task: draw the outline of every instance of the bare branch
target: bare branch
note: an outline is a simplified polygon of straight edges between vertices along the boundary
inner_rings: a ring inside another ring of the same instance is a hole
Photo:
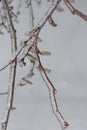
[[[86,21],[87,21],[87,15],[84,14],[80,11],[73,7],[73,6],[70,2],[69,0],[64,0],[64,1],[66,5],[69,9],[73,15],[77,15]]]
[[[20,48],[18,48],[16,52],[15,51],[15,55],[14,53],[12,57],[10,60],[8,60],[6,64],[4,64],[1,68],[0,66],[0,71],[4,70],[6,68],[15,61],[15,60],[19,55],[23,49],[26,45],[26,42],[23,42]]]
[[[47,72],[50,72],[51,70],[44,67],[42,63],[41,62],[40,55],[43,56],[43,55],[48,56],[51,54],[51,53],[47,51],[43,51],[41,52],[38,48],[38,42],[42,40],[39,37],[39,35],[46,23],[49,22],[53,27],[57,26],[52,17],[52,15],[62,0],[51,0],[52,3],[50,7],[46,12],[35,28],[34,25],[34,15],[33,11],[32,0],[27,0],[25,1],[30,3],[28,4],[29,12],[29,16],[30,22],[29,20],[30,26],[29,30],[26,34],[28,37],[28,39],[23,41],[19,48],[17,48],[17,40],[16,31],[14,27],[12,16],[15,15],[14,12],[10,11],[12,10],[12,7],[9,7],[9,3],[13,1],[11,0],[9,1],[5,0],[1,0],[1,1],[3,5],[3,9],[5,13],[5,22],[7,23],[6,28],[7,28],[8,26],[11,39],[11,51],[12,57],[5,65],[0,68],[0,71],[4,70],[6,68],[10,65],[10,73],[8,91],[5,93],[0,93],[0,95],[3,95],[8,94],[7,98],[6,107],[6,108],[3,115],[2,124],[2,130],[7,130],[7,126],[8,124],[9,118],[11,111],[15,109],[15,107],[13,107],[14,94],[15,86],[15,81],[16,73],[17,63],[22,63],[22,65],[26,66],[25,58],[27,58],[29,59],[31,63],[31,67],[29,68],[29,72],[23,77],[18,85],[23,86],[27,84],[25,83],[32,84],[32,82],[28,79],[31,78],[34,74],[34,68],[37,62],[38,64],[38,69],[47,87],[49,92],[49,96],[50,102],[52,109],[53,113],[57,119],[60,124],[62,130],[63,130],[69,125],[64,119],[64,118],[60,112],[58,106],[56,98],[56,95],[57,91],[55,87],[49,78]],[[86,15],[74,8],[72,4],[75,1],[73,0],[63,0],[73,15],[77,15],[84,19],[86,22],[87,20],[87,15]],[[41,0],[38,1],[41,3]],[[0,30],[1,34],[4,34],[1,32]]]
[[[10,75],[9,79],[8,94],[7,98],[6,107],[3,115],[2,124],[2,130],[7,130],[8,120],[9,122],[9,117],[11,112],[11,108],[13,107],[14,91],[15,87],[15,82],[16,72],[17,62],[15,58],[14,62],[11,63],[10,68]],[[12,17],[11,17],[9,8],[8,3],[6,0],[2,0],[3,7],[6,14],[8,25],[10,33],[11,41],[12,42],[11,45],[11,51],[12,57],[14,53],[17,49],[17,42],[16,31],[13,24]]]
[[[62,0],[58,0],[54,3],[52,3],[51,7],[49,9],[45,14],[44,18],[40,26],[38,27],[42,28],[49,19],[55,10],[58,5],[61,1]]]
[[[45,83],[47,87],[48,88],[50,101],[53,113],[57,119],[60,124],[62,130],[63,130],[69,125],[64,119],[58,108],[58,107],[55,94],[57,93],[57,91],[53,84],[49,78],[41,62],[39,55],[38,49],[36,46],[36,52],[39,64],[39,65],[41,69],[41,71],[39,68],[39,71],[41,75],[41,76]]]
[[[30,41],[30,38],[31,40],[33,35],[36,36],[37,36],[37,33],[41,32],[40,31],[41,28],[42,30],[42,28],[49,19],[57,6],[61,0],[57,0],[57,1],[54,5],[53,3],[47,12],[46,12],[44,17],[42,21],[41,19],[41,22],[37,25],[35,29],[32,29],[32,31],[29,31],[28,36],[29,34],[29,39],[25,41],[23,42],[26,43],[29,41]],[[10,60],[4,65],[0,68],[0,72],[1,71],[3,70],[13,62],[14,62],[14,61],[18,56],[22,50],[23,50],[26,45],[24,43],[24,46],[17,50],[11,59],[12,60]],[[39,28],[39,32],[38,30]],[[12,24],[12,26],[13,26],[13,25]],[[39,25],[39,26],[38,27],[38,25]],[[14,28],[13,27],[13,29],[14,29]],[[14,31],[15,33],[15,30]],[[35,33],[36,33],[36,34],[35,34]]]

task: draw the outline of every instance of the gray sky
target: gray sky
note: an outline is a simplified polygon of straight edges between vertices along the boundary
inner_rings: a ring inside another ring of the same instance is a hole
[[[87,35],[87,22],[86,22],[77,16],[73,16],[62,2],[61,5],[65,10],[64,12],[58,13],[56,10],[53,16],[53,17],[55,21],[59,25],[55,28],[53,28],[50,24],[49,26],[48,22],[41,32],[40,36],[43,40],[43,42],[38,46],[43,50],[47,50],[52,52],[52,55],[49,57],[43,57],[42,60],[43,64],[47,67],[52,69],[52,73],[48,75],[53,82],[58,91],[57,96],[57,98],[59,102],[60,107],[64,115],[70,123],[71,125],[68,130],[83,130],[87,129],[86,121],[87,119],[86,108],[87,110],[87,101],[86,103],[87,97]],[[14,104],[17,108],[17,109],[11,116],[8,130],[27,130],[31,129],[32,130],[36,129],[41,130],[47,129],[47,128],[51,130],[58,129],[57,123],[55,118],[52,114],[50,105],[49,101],[48,92],[46,87],[41,78],[39,73],[38,73],[36,69],[35,74],[35,75],[32,80],[33,81],[33,85],[31,86],[27,86],[23,88],[17,88],[15,92],[15,97]],[[10,46],[8,42],[8,37],[6,33],[6,31],[4,35],[5,36],[0,36],[0,53],[1,57],[0,60],[0,64],[2,64],[7,61],[10,57],[10,52],[9,50]],[[15,25],[18,29],[18,43],[20,42],[19,41],[25,38],[25,37],[24,33],[28,30],[29,22],[26,14],[27,12],[26,12],[23,7],[21,11],[22,13],[20,17],[19,15],[20,24],[16,25]],[[1,84],[0,91],[5,91],[3,90],[7,89],[9,69],[7,69],[2,72],[0,72],[0,80]],[[87,14],[87,0],[76,0],[76,2],[75,7],[76,7],[83,12]],[[45,5],[42,6],[40,10],[36,8],[37,6],[35,5],[35,13],[37,17],[35,22],[37,23],[42,16],[41,15],[45,9]],[[18,74],[17,81],[20,79],[22,74],[26,73],[28,69],[24,69],[18,68]],[[0,105],[2,105],[5,100],[3,97],[0,100]]]

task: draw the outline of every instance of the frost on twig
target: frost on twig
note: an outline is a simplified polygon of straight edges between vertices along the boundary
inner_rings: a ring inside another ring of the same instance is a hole
[[[6,106],[3,114],[1,126],[2,128],[2,130],[7,130],[7,126],[8,124],[9,118],[13,105],[14,94],[15,84],[16,70],[17,65],[16,58],[15,59],[12,63],[11,61],[10,67],[9,82],[8,89],[8,93],[7,97]],[[13,22],[11,12],[11,10],[9,10],[9,6],[8,1],[4,0],[2,0],[2,3],[4,11],[8,26],[11,40],[11,45],[12,43],[11,48],[11,55],[13,56],[14,53],[17,49],[17,40],[16,33]]]
[[[77,15],[84,19],[86,22],[87,20],[87,15],[84,14],[73,7],[72,3],[76,1],[72,0],[47,0],[48,2],[52,2],[51,6],[50,7],[45,13],[41,20],[37,25],[38,26],[34,26],[34,15],[33,11],[32,0],[26,0],[27,8],[29,8],[29,12],[30,26],[29,30],[26,34],[28,38],[26,39],[28,40],[23,40],[20,45],[20,47],[17,47],[17,40],[16,31],[14,27],[13,20],[13,16],[16,17],[13,11],[13,8],[9,6],[9,1],[3,0],[2,1],[2,5],[3,5],[2,9],[4,12],[4,16],[5,14],[4,20],[2,18],[2,22],[5,21],[2,25],[8,29],[10,34],[12,46],[11,44],[11,51],[12,57],[5,65],[0,68],[0,71],[4,70],[6,68],[10,65],[10,73],[9,80],[8,91],[6,94],[8,95],[7,98],[6,106],[5,110],[3,114],[3,117],[1,125],[2,125],[2,130],[7,130],[7,127],[9,119],[10,114],[12,110],[17,109],[14,107],[13,106],[14,93],[15,85],[15,81],[17,64],[18,64],[22,67],[26,67],[26,65],[25,58],[29,59],[31,66],[29,69],[28,73],[23,77],[22,78],[17,85],[23,86],[29,84],[29,85],[33,83],[31,82],[30,78],[34,75],[34,69],[36,66],[37,64],[37,68],[41,75],[48,89],[50,102],[52,109],[53,113],[57,119],[60,124],[62,130],[64,130],[69,125],[65,120],[61,113],[60,113],[56,98],[56,95],[57,91],[51,80],[49,79],[48,74],[49,73],[51,72],[51,69],[49,69],[43,66],[40,56],[50,56],[51,54],[51,52],[47,51],[40,51],[38,46],[38,42],[41,42],[42,40],[39,36],[40,33],[43,28],[47,22],[54,27],[58,26],[57,25],[52,16],[52,15],[56,9],[57,9],[60,2],[63,1],[67,6],[71,12],[72,14]],[[38,0],[37,3],[40,4],[41,4],[41,0]],[[3,33],[0,29],[0,34],[3,35]],[[6,93],[1,93],[1,95],[3,95]],[[10,2],[11,4],[12,0]],[[0,14],[2,12],[1,10]],[[2,17],[2,14],[1,16]]]
[[[26,84],[32,85],[32,82],[30,80],[34,74],[32,71],[34,70],[31,71],[31,68],[29,73],[28,73],[23,77],[21,79],[17,85],[18,86],[23,86],[28,85]]]
[[[24,47],[25,47],[26,43],[22,42],[21,46],[18,48],[16,52],[14,52],[12,58],[9,59],[5,64],[0,67],[0,71],[4,70],[6,68],[12,63],[13,63],[20,53]]]
[[[43,72],[39,71],[44,82],[48,89],[49,94],[49,98],[52,110],[53,113],[57,119],[60,124],[62,130],[63,130],[69,126],[69,125],[64,119],[62,115],[59,110],[56,99],[55,95],[51,86],[47,80]]]
[[[36,57],[38,57],[33,59],[36,59],[39,65],[38,64],[38,69],[44,76],[44,81],[45,79],[48,83],[47,87],[48,85],[48,87],[50,99],[50,103],[51,103],[52,110],[58,121],[59,122],[62,129],[62,130],[68,126],[68,124],[64,119],[61,113],[59,112],[57,103],[55,93],[56,95],[57,90],[56,89],[50,80],[47,74],[47,72],[49,72],[52,70],[43,67],[43,66],[40,59],[39,55],[43,55],[42,56],[44,55],[49,56],[51,53],[47,51],[42,51],[42,52],[38,49],[37,44],[38,46],[38,38],[40,31],[45,24],[50,18],[53,25],[54,23],[54,22],[51,18],[51,16],[57,6],[57,5],[59,2],[57,1],[54,5],[53,3],[51,7],[42,20],[40,24],[38,24],[38,27],[37,25],[36,30],[34,30],[26,34],[33,34],[32,33],[33,31],[35,34],[35,38],[33,43],[34,43],[31,48],[30,50],[32,50],[33,47],[34,49],[35,58]],[[19,84],[21,86],[23,86],[27,84],[27,83],[31,84],[32,82],[28,79],[31,78],[32,74],[32,71],[29,72],[29,73],[22,78]],[[28,55],[30,56],[28,53],[31,51],[28,51],[28,48],[26,52],[29,52],[24,54],[26,55],[24,56]]]
[[[57,103],[56,96],[57,91],[53,84],[49,78],[41,62],[38,49],[36,45],[36,52],[38,60],[38,65],[40,69],[38,69],[43,79],[44,80],[47,87],[49,91],[49,96],[52,109],[53,113],[57,119],[60,124],[62,130],[63,130],[69,125],[64,119],[62,115],[59,110]]]
[[[87,21],[87,15],[84,14],[80,11],[75,8],[74,7],[72,4],[72,2],[75,2],[72,0],[64,0],[64,1],[66,5],[69,9],[73,15],[76,15],[80,17],[84,20]]]

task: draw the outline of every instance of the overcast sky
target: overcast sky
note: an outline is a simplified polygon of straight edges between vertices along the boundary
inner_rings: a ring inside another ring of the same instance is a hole
[[[87,108],[87,24],[84,20],[77,16],[73,16],[70,12],[66,7],[62,1],[61,6],[63,9],[64,7],[64,11],[60,13],[56,11],[54,12],[53,17],[56,23],[58,23],[58,26],[54,28],[50,25],[47,23],[45,27],[42,30],[40,36],[43,40],[43,41],[39,46],[41,50],[47,50],[52,52],[52,55],[49,57],[43,57],[42,60],[43,63],[46,67],[51,68],[52,72],[48,75],[53,82],[58,91],[57,96],[57,98],[59,102],[60,107],[65,117],[70,123],[71,125],[68,130],[86,130],[87,128],[87,122],[86,124],[87,118],[86,110]],[[17,108],[17,109],[11,116],[8,130],[30,130],[28,129],[35,130],[33,129],[43,130],[45,129],[56,130],[58,129],[57,122],[55,118],[52,114],[50,105],[49,101],[48,92],[46,87],[41,78],[39,73],[38,73],[36,69],[35,74],[35,75],[32,80],[33,81],[33,85],[31,86],[27,86],[23,88],[17,88],[15,92],[15,96],[14,103]],[[19,17],[19,18],[20,23],[15,25],[18,29],[18,45],[20,40],[24,39],[25,37],[24,33],[28,30],[29,24],[29,19],[26,14],[29,13],[25,11],[24,7],[22,7],[21,12],[22,13]],[[8,36],[5,31],[4,36],[0,36],[0,63],[1,65],[5,62],[10,58],[10,47],[8,37],[10,36]],[[8,89],[7,88],[9,76],[8,77],[9,71],[9,66],[8,69],[7,69],[2,72],[0,72],[0,91],[4,91]],[[47,7],[48,6],[44,4],[40,9],[35,4],[35,15],[37,16],[35,20],[35,24],[37,24],[42,17],[44,11]],[[87,0],[76,0],[75,7],[76,7],[81,11],[87,14]],[[22,74],[26,73],[28,69],[22,69],[18,68],[17,81],[21,78]],[[0,102],[1,107],[3,108],[3,106],[5,99],[4,97],[1,97]],[[13,3],[16,4],[17,0]],[[1,109],[0,112],[2,112]]]

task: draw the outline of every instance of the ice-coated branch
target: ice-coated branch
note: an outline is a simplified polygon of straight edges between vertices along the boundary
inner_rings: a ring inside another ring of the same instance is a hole
[[[4,70],[6,68],[12,63],[16,60],[14,59],[17,59],[19,55],[20,58],[20,54],[27,45],[27,43],[31,38],[30,36],[27,40],[23,40],[20,42],[21,46],[17,48],[17,49],[13,54],[12,58],[9,59],[11,60],[9,60],[3,65],[2,66],[1,68],[0,66],[0,71]]]
[[[30,31],[26,34],[29,35],[35,36],[34,43],[36,44],[34,44],[36,48],[35,49],[36,54],[38,59],[39,66],[44,74],[45,78],[48,82],[50,86],[49,92],[50,92],[51,101],[53,113],[54,113],[60,123],[62,129],[68,126],[68,125],[67,121],[66,123],[63,117],[60,112],[59,112],[57,103],[55,95],[56,94],[56,90],[54,86],[50,80],[48,76],[45,71],[44,66],[43,68],[42,64],[40,60],[39,53],[37,46],[37,42],[38,36],[43,27],[46,23],[51,17],[51,16],[60,2],[61,2],[61,0],[57,0],[54,4],[53,2],[51,6],[45,14],[43,18],[42,18],[40,22],[36,27],[36,28],[31,31]]]
[[[55,116],[60,124],[62,130],[64,130],[68,125],[68,124],[64,119],[58,108],[57,102],[56,99],[56,95],[55,95],[57,91],[53,84],[49,78],[44,67],[43,66],[41,62],[39,54],[43,55],[45,54],[49,55],[51,54],[44,51],[42,54],[37,47],[38,43],[37,44],[37,40],[39,36],[39,34],[43,27],[49,19],[53,13],[57,6],[60,1],[56,1],[58,2],[52,3],[52,5],[49,9],[45,14],[43,18],[40,22],[36,27],[35,29],[28,33],[28,35],[32,34],[32,33],[36,34],[34,35],[35,37],[33,46],[35,50],[36,51],[34,51],[37,57],[37,61],[39,65],[38,68],[38,70],[41,72],[42,71],[44,82],[45,80],[47,81],[47,85],[49,92],[49,96],[52,109],[53,112]],[[30,75],[25,75],[22,79],[19,85],[26,85],[26,80],[29,81],[29,85],[30,83],[30,81],[26,78],[28,78],[32,76]]]
[[[68,123],[67,123],[62,115],[59,110],[56,98],[56,93],[57,91],[51,80],[50,80],[46,71],[50,72],[50,70],[45,68],[44,67],[39,56],[48,55],[52,54],[46,51],[41,52],[38,48],[38,41],[40,41],[39,35],[43,28],[48,21],[53,27],[57,26],[52,17],[52,15],[62,0],[51,0],[52,2],[51,6],[50,7],[45,13],[39,23],[34,27],[34,15],[33,11],[32,0],[29,0],[29,7],[28,5],[29,11],[29,16],[30,22],[29,20],[30,26],[29,31],[25,34],[28,36],[27,40],[22,41],[20,47],[17,47],[17,40],[16,31],[14,27],[13,21],[10,10],[9,9],[9,1],[5,0],[1,0],[5,14],[6,19],[5,19],[8,24],[11,40],[11,51],[12,57],[4,66],[0,67],[0,71],[4,70],[6,68],[10,65],[10,73],[8,89],[7,93],[0,93],[0,95],[8,94],[7,99],[6,106],[5,110],[3,114],[3,117],[1,125],[2,125],[2,130],[7,130],[7,126],[8,124],[9,118],[11,111],[12,110],[14,109],[13,105],[14,95],[15,85],[15,81],[16,73],[17,63],[22,63],[25,67],[26,63],[24,62],[25,58],[27,58],[29,59],[31,63],[31,67],[29,68],[29,72],[23,77],[22,78],[19,84],[20,86],[25,85],[27,84],[25,83],[32,84],[32,82],[28,80],[33,76],[33,73],[36,62],[38,65],[37,67],[47,87],[49,92],[49,96],[50,102],[52,109],[53,113],[57,119],[60,124],[62,130],[64,130],[68,125]],[[86,22],[87,20],[87,15],[86,15],[74,8],[72,4],[75,1],[73,0],[63,0],[71,12],[72,14],[77,15],[84,19]],[[41,0],[39,0],[40,2],[41,4]]]
[[[34,28],[34,15],[33,11],[32,0],[28,0],[29,2],[29,8],[28,6],[29,10],[29,19],[30,31]]]
[[[18,61],[21,62],[21,60],[25,58],[26,57],[28,57],[30,60],[30,65],[28,73],[23,77],[21,79],[18,83],[17,86],[20,86],[18,85],[23,86],[27,84],[32,84],[31,80],[30,82],[30,77],[31,79],[34,74],[33,70],[34,72],[34,68],[36,60],[32,60],[35,58],[33,58],[35,55],[36,54],[32,52],[30,53],[34,55],[33,56],[29,54],[30,49],[33,47],[34,50],[34,47],[32,43],[34,43],[32,40],[31,44],[32,44],[30,48],[30,44],[27,45],[29,46],[25,48],[26,54],[24,54],[24,57],[22,57],[23,58]],[[32,31],[30,30],[34,29],[34,16],[33,11],[32,0],[29,0],[27,1],[29,13],[29,30]],[[23,52],[22,55],[23,56]]]
[[[73,15],[77,15],[86,21],[87,21],[87,15],[86,15],[80,11],[75,8],[74,7],[71,3],[70,0],[64,0],[64,1],[66,5],[69,9]]]
[[[9,79],[8,92],[6,105],[5,110],[3,114],[1,126],[2,130],[7,130],[7,126],[8,124],[9,118],[13,105],[14,94],[15,84],[16,70],[17,64],[16,57],[15,59],[10,65],[10,74]],[[8,1],[6,0],[2,0],[2,2],[5,14],[6,14],[7,21],[10,33],[11,41],[11,51],[12,57],[14,53],[17,49],[17,43],[16,30],[15,30],[11,15],[10,13]]]
[[[58,103],[57,105],[57,109],[56,106],[57,101],[55,102],[54,98],[54,94],[51,86],[50,85],[43,72],[39,70],[41,76],[44,82],[48,89],[49,95],[50,104],[52,109],[52,111],[54,115],[57,119],[59,124],[60,124],[62,130],[63,130],[69,126],[69,124],[67,123],[62,115],[59,110],[58,106]],[[57,110],[58,108],[58,111],[55,110]]]
[[[63,130],[69,125],[64,119],[64,118],[60,112],[58,106],[56,98],[56,95],[57,91],[53,84],[49,78],[41,62],[38,49],[36,45],[36,52],[38,60],[39,68],[38,69],[41,75],[41,76],[47,87],[49,92],[49,96],[50,102],[52,109],[52,111],[55,116],[60,124],[62,130]]]
[[[61,1],[62,0],[56,0],[56,2],[52,3],[52,4],[45,14],[44,15],[40,21],[39,24],[36,25],[38,26],[34,27],[36,28],[31,31],[30,30],[27,32],[25,33],[28,35],[30,35],[33,31],[38,30],[40,31],[49,19],[55,10],[58,5]]]
[[[57,6],[61,1],[62,0],[57,0],[54,4],[53,2],[51,6],[45,14],[44,16],[39,23],[33,30],[32,28],[34,27],[30,28],[32,29],[30,32],[30,30],[26,33],[29,37],[28,40],[27,40],[22,43],[26,43],[32,39],[32,38],[37,36],[38,33],[39,35],[40,29],[41,31],[43,27],[49,19],[56,8]],[[18,56],[22,50],[23,50],[26,45],[22,46],[24,47],[18,48],[19,49],[14,51],[16,52],[14,52],[12,57],[6,64],[1,67],[0,66],[0,71],[1,71],[11,64],[13,61],[14,63],[14,61]],[[14,34],[16,33],[14,28],[13,28],[15,33]],[[33,43],[33,42],[35,39],[31,42]],[[10,23],[9,26],[10,28]]]

